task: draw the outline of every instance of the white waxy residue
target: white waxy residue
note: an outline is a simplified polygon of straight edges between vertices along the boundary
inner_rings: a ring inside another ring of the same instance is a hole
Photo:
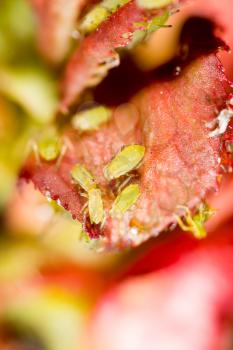
[[[209,133],[209,137],[215,137],[224,133],[225,133],[226,130],[230,121],[233,116],[233,110],[229,109],[223,109],[216,118],[217,126],[214,130]]]

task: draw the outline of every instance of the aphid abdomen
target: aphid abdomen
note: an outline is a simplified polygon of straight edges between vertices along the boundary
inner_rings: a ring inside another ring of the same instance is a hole
[[[88,191],[88,207],[90,219],[91,223],[98,224],[102,222],[104,217],[103,201],[102,200],[101,192],[99,189],[95,188],[94,188]]]
[[[61,150],[61,147],[59,142],[57,138],[44,138],[39,141],[38,146],[39,154],[42,159],[46,161],[52,161],[57,159],[60,154]]]

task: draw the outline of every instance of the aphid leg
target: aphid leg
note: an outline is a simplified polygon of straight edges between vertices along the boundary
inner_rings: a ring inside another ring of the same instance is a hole
[[[88,197],[87,193],[83,192],[79,192],[80,196],[84,197],[88,199]]]
[[[71,152],[74,148],[74,146],[73,145],[67,136],[66,136],[62,139],[64,140],[64,144],[67,146],[67,150],[68,148]]]
[[[187,215],[191,215],[190,209],[186,206],[182,205],[177,205],[177,208],[180,209],[184,210]]]
[[[81,213],[87,213],[88,207],[88,201],[86,201],[81,209]]]
[[[31,152],[32,151],[34,155],[36,162],[37,165],[40,165],[41,163],[39,155],[39,151],[38,146],[35,140],[31,139],[30,139],[26,147],[26,157],[28,157],[28,156]]]
[[[56,167],[59,168],[62,160],[64,156],[68,149],[69,150],[73,150],[73,146],[69,139],[66,137],[64,137],[62,145],[60,154],[58,158],[57,159],[56,163]]]
[[[61,162],[67,150],[67,147],[64,143],[61,148],[61,151],[59,157],[57,159],[56,163],[56,167],[59,168],[61,164]]]
[[[123,188],[127,185],[134,176],[133,174],[127,174],[127,178],[120,184],[118,188],[118,192],[121,192]]]
[[[178,215],[174,215],[177,222],[180,228],[184,231],[192,231],[192,227],[189,226],[185,224],[182,220]]]
[[[100,226],[100,230],[102,230],[103,229],[106,222],[107,217],[105,211],[104,214],[103,219]]]
[[[81,209],[81,213],[83,213],[87,214],[88,208],[88,201],[86,201]],[[82,192],[78,193],[83,197],[87,199],[88,199],[88,197],[87,193]]]

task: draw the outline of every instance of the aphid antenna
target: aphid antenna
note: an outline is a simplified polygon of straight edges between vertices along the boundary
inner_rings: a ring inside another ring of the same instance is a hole
[[[103,219],[100,226],[100,230],[103,230],[104,227],[106,222],[107,216],[104,210],[104,214]]]
[[[81,196],[87,199],[88,199],[88,194],[85,192],[80,191],[79,193],[80,195]]]
[[[88,206],[88,202],[86,201],[81,209],[81,213],[84,213],[86,215],[87,214]]]
[[[169,11],[169,16],[176,14],[180,12],[180,9],[178,8],[173,8],[173,9]]]
[[[190,214],[191,216],[191,211],[190,210],[187,206],[183,205],[177,205],[177,209],[182,209],[186,214]]]

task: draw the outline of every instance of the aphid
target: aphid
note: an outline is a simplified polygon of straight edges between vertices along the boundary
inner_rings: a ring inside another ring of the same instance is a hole
[[[90,191],[91,189],[96,187],[96,184],[92,175],[84,166],[80,164],[76,164],[71,171],[71,175],[74,181],[78,183],[86,192]]]
[[[151,19],[150,21],[146,22],[135,22],[134,24],[135,28],[139,28],[133,34],[133,38],[131,42],[127,47],[130,49],[134,47],[136,45],[148,39],[149,35],[159,29],[162,28],[170,27],[170,25],[166,25],[166,23],[171,14],[171,12],[165,11],[161,16],[157,16]],[[154,0],[138,0],[138,2],[147,2],[147,6],[149,6],[147,8],[150,8],[150,4],[153,9],[154,7]],[[146,8],[146,6],[143,5],[142,7]]]
[[[72,122],[73,127],[81,131],[88,131],[97,130],[101,124],[106,123],[110,118],[111,114],[111,110],[103,106],[99,106],[83,111],[79,112],[73,117]]]
[[[194,237],[198,238],[199,239],[205,238],[207,235],[206,230],[204,226],[204,224],[215,212],[214,210],[210,208],[207,204],[203,203],[202,203],[199,208],[197,213],[192,216],[190,210],[186,207],[179,206],[185,210],[185,215],[183,219],[183,221],[179,216],[175,215],[178,224],[183,231],[187,231],[193,233]]]
[[[56,162],[57,166],[59,162],[64,155],[67,149],[70,145],[68,140],[64,138],[62,143],[55,129],[53,128],[47,128],[49,129],[35,136],[35,138],[29,140],[27,147],[26,155],[33,151],[36,161],[39,165],[41,160],[47,161],[48,162],[57,160]]]
[[[103,201],[102,200],[101,192],[100,190],[96,188],[92,188],[92,189],[88,191],[88,207],[89,215],[91,223],[97,224],[101,223],[104,217]]]
[[[103,0],[97,5],[92,8],[84,17],[84,18],[81,23],[80,26],[81,31],[85,33],[89,33],[93,31],[105,20],[120,7],[130,1],[128,0]]]
[[[39,154],[41,158],[47,161],[51,161],[56,160],[59,156],[61,152],[61,145],[57,137],[54,136],[53,138],[52,136],[50,137],[41,138],[38,143],[38,148]]]
[[[111,180],[119,177],[126,174],[130,171],[137,167],[138,165],[142,160],[144,156],[145,152],[145,147],[141,145],[130,145],[123,148],[104,169],[104,175],[106,179]]]
[[[119,193],[114,202],[111,211],[111,213],[116,215],[123,214],[130,208],[135,204],[138,199],[140,195],[140,190],[138,185],[136,184],[132,184],[128,186],[123,190],[123,191]]]
[[[151,9],[157,9],[170,5],[172,2],[172,0],[138,0],[138,5],[142,7],[142,8]]]

